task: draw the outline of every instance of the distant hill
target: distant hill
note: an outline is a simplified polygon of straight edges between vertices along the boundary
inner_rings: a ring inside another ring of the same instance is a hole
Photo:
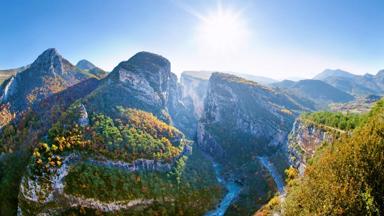
[[[236,75],[249,80],[263,84],[267,85],[273,83],[277,82],[277,80],[270,78],[262,76],[253,75],[249,74],[234,74]]]
[[[380,71],[375,75],[368,74],[362,75],[355,75],[344,71],[338,70],[327,70],[317,76],[313,79],[318,79],[323,81],[341,90],[349,93],[353,95],[361,96],[365,96],[374,94],[379,95],[384,95],[384,70]]]
[[[323,80],[329,77],[335,77],[348,78],[352,78],[357,76],[349,72],[338,69],[333,70],[331,69],[327,69],[322,72],[314,77],[313,79],[318,80]]]
[[[99,78],[101,78],[105,77],[108,73],[102,69],[94,65],[94,64],[87,60],[83,59],[84,60],[80,60],[76,65],[79,69],[83,70],[96,76]]]
[[[288,80],[284,80],[284,81],[272,84],[273,87],[278,88],[285,89],[287,93],[296,100],[301,102],[302,104],[306,104],[307,107],[311,107],[313,109],[319,109],[327,107],[331,103],[341,103],[348,102],[354,100],[354,96],[336,88],[330,85],[325,82],[318,80],[303,80],[296,82]]]
[[[20,67],[12,69],[0,70],[0,86],[1,84],[1,83],[12,76],[16,75],[16,73],[20,72],[28,68],[30,66],[28,65],[26,66]]]
[[[232,74],[236,76],[241,77],[245,79],[260,83],[261,84],[267,85],[269,84],[278,82],[278,81],[271,78],[249,74],[240,73],[232,72],[226,72],[224,73],[231,74]],[[220,72],[218,71],[186,71],[182,73],[185,75],[186,75],[204,80],[208,80],[212,74],[212,73],[216,72]]]
[[[291,80],[283,80],[283,81],[272,83],[269,85],[273,87],[284,88],[290,88],[295,85],[296,82]]]

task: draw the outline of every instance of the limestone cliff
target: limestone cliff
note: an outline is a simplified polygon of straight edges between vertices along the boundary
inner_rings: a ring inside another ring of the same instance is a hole
[[[294,122],[292,130],[289,135],[288,144],[289,151],[291,164],[298,169],[300,174],[303,175],[306,166],[307,160],[313,157],[316,151],[324,142],[331,143],[341,134],[346,132],[339,129],[334,128],[323,125],[321,125],[303,118],[299,118]]]

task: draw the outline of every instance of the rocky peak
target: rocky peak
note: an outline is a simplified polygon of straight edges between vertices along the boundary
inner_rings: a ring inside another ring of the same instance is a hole
[[[29,69],[28,72],[33,72],[34,77],[38,74],[44,75],[45,74],[58,75],[62,75],[66,73],[67,71],[71,70],[71,71],[75,70],[75,66],[74,66],[67,60],[62,57],[55,48],[51,48],[46,50],[40,55],[38,57],[32,64]]]
[[[158,92],[164,92],[168,89],[169,81],[172,77],[172,74],[170,70],[170,62],[165,58],[159,55],[147,52],[139,52],[127,61],[122,62],[112,71],[110,76],[115,80],[117,79],[122,82],[131,81],[133,77],[140,78],[146,80],[151,87]]]

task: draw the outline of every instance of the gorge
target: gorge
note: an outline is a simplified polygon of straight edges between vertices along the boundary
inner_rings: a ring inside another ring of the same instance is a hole
[[[307,86],[310,81],[302,82],[289,89],[278,87],[274,84],[267,86],[231,74],[218,72],[187,72],[182,74],[179,82],[176,75],[172,73],[170,61],[159,55],[147,52],[139,52],[129,59],[120,63],[109,73],[101,71],[93,64],[83,59],[77,67],[61,56],[56,49],[47,49],[28,68],[13,75],[2,84],[2,113],[7,113],[7,121],[2,121],[1,144],[2,154],[0,161],[4,184],[17,183],[9,188],[20,192],[16,195],[3,197],[3,203],[13,203],[2,210],[24,215],[65,215],[86,212],[90,214],[108,213],[128,215],[153,214],[161,212],[165,215],[250,215],[261,210],[272,208],[270,202],[283,195],[290,194],[289,176],[297,171],[301,177],[305,176],[306,169],[328,145],[350,135],[354,129],[366,123],[369,114],[313,112],[319,107],[313,94],[303,93],[312,89]],[[352,97],[337,90],[338,97],[331,97],[327,94],[326,103],[351,103]],[[19,168],[14,170],[7,167],[14,156],[19,158]],[[273,212],[278,213],[282,207],[274,206]],[[333,87],[326,86],[328,90],[333,91]],[[30,82],[32,72],[34,81]],[[360,105],[354,104],[353,109]]]

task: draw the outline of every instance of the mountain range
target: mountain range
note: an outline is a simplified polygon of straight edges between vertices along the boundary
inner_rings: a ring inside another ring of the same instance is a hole
[[[376,95],[382,95],[384,91],[384,83],[383,85],[384,77],[384,70],[379,71],[376,75],[367,74],[363,75],[355,75],[345,71],[339,70],[325,70],[325,71],[314,77],[314,79],[321,80],[341,90],[346,92],[357,96]]]
[[[2,72],[7,78],[0,86],[0,215],[73,215],[84,214],[92,215],[105,214],[128,215],[204,215],[250,215],[261,209],[258,213],[268,209],[281,213],[279,204],[269,204],[276,198],[275,194],[284,194],[284,177],[301,169],[301,176],[305,175],[305,166],[310,165],[312,158],[320,158],[323,141],[331,142],[359,127],[374,127],[373,116],[377,117],[381,107],[373,108],[372,114],[314,113],[335,104],[357,107],[365,100],[371,104],[381,97],[371,95],[362,101],[361,96],[373,93],[381,95],[381,74],[358,76],[339,70],[327,70],[313,79],[296,81],[287,80],[279,82],[262,77],[206,71],[187,71],[181,74],[180,82],[175,74],[171,72],[171,62],[163,56],[148,52],[139,52],[127,60],[121,62],[110,72],[106,72],[87,60],[81,60],[75,65],[60,55],[56,49],[47,49],[28,67]],[[296,192],[290,193],[288,188],[288,204],[296,206]],[[369,188],[364,190],[364,197],[379,199],[380,195],[370,193]],[[328,138],[327,130],[337,131],[337,138]],[[365,179],[366,184],[377,190],[378,186]],[[349,83],[354,87],[349,89],[339,83]],[[371,90],[363,94],[361,85]],[[285,212],[294,212],[299,207],[295,206]]]

